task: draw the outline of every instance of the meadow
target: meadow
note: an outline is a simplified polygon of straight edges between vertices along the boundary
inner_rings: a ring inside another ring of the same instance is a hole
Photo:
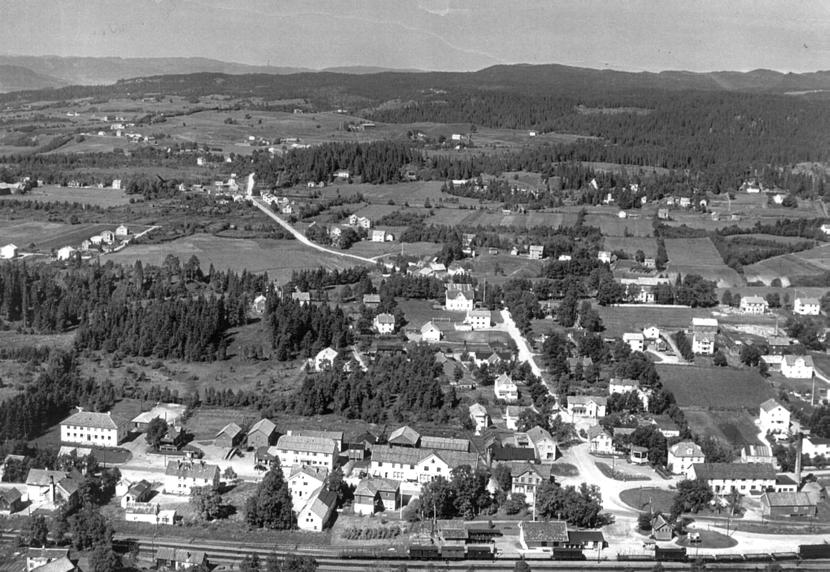
[[[699,274],[705,279],[714,281],[720,287],[728,288],[742,286],[745,280],[733,269],[725,265],[720,255],[709,238],[685,238],[683,239],[665,239],[665,246],[669,258],[668,271],[678,272],[683,275],[692,274]]]
[[[44,202],[75,202],[98,206],[105,208],[124,205],[129,203],[130,197],[122,190],[107,188],[102,189],[96,188],[72,188],[53,185],[46,185],[42,187],[37,187],[23,195],[0,195],[0,200],[7,201],[24,200],[30,200]]]
[[[755,369],[739,369],[727,367],[713,368],[667,365],[657,365],[656,367],[664,387],[674,393],[679,407],[697,407],[724,410],[737,410],[745,408],[756,408],[764,401],[775,395],[773,388],[760,375]]]
[[[762,282],[768,285],[775,279],[779,279],[785,286],[800,277],[813,277],[818,276],[830,270],[830,248],[825,244],[809,250],[773,257],[744,267],[744,273],[748,280]]]
[[[207,234],[198,234],[159,244],[144,244],[132,245],[118,252],[106,255],[104,259],[131,265],[137,260],[156,265],[161,265],[168,254],[174,254],[184,261],[195,255],[199,260],[205,272],[211,264],[218,269],[229,269],[239,272],[246,269],[250,272],[268,272],[269,278],[284,282],[290,279],[292,271],[310,268],[322,267],[330,269],[341,269],[353,266],[356,261],[312,249],[294,240],[260,239],[240,239],[222,238]]]
[[[655,325],[663,331],[673,333],[679,330],[691,328],[692,317],[712,317],[712,312],[707,309],[676,307],[612,306],[595,306],[605,327],[604,336],[609,337],[620,337],[623,333],[641,331],[645,326]]]

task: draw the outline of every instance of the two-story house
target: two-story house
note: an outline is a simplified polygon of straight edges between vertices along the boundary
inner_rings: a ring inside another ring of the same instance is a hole
[[[668,450],[667,467],[674,475],[684,475],[688,480],[692,466],[696,463],[700,464],[705,463],[705,457],[701,448],[695,443],[691,441],[682,441],[672,445]]]
[[[760,315],[766,313],[769,307],[769,305],[766,299],[760,296],[746,296],[741,298],[740,307],[741,312],[749,314],[755,314]]]
[[[549,432],[541,427],[535,426],[525,433],[532,446],[536,451],[536,460],[542,463],[552,463],[556,460],[558,445]]]
[[[476,434],[479,434],[491,424],[491,419],[489,414],[484,406],[478,403],[475,403],[469,406],[469,411],[470,417],[475,427]]]
[[[689,476],[693,479],[699,479],[705,481],[715,494],[727,494],[734,491],[744,494],[761,494],[776,485],[776,476],[774,468],[768,464],[738,463],[702,463],[692,465]]]
[[[795,314],[804,315],[819,315],[821,309],[819,300],[817,298],[807,297],[797,297],[794,302],[793,311]]]
[[[474,309],[474,305],[475,293],[471,284],[447,284],[445,294],[445,307],[447,311],[469,312]]]
[[[197,461],[175,460],[177,461],[168,461],[165,472],[163,484],[163,492],[167,494],[190,495],[194,489],[205,487],[218,488],[220,476],[219,466]]]
[[[780,366],[782,375],[788,378],[801,379],[808,379],[813,377],[814,373],[814,364],[812,356],[806,355],[783,355]]]
[[[339,452],[336,442],[332,439],[321,437],[314,437],[291,435],[283,435],[278,440],[274,450],[284,470],[288,467],[301,466],[323,467],[330,471],[334,469]]]
[[[606,416],[607,397],[593,396],[581,395],[583,396],[568,396],[568,413],[573,417],[577,417],[597,419],[597,418]]]
[[[591,453],[604,454],[613,454],[615,450],[612,437],[604,427],[600,425],[595,425],[588,428],[587,433],[589,444],[589,450]]]
[[[292,504],[296,513],[306,504],[306,502],[311,498],[312,494],[325,484],[329,473],[328,469],[324,467],[300,466],[295,466],[291,468],[286,480],[292,500]]]
[[[112,416],[111,412],[103,413],[88,411],[79,408],[77,412],[60,423],[61,442],[82,444],[90,446],[107,447],[114,448],[125,438],[129,430],[129,421]]]
[[[510,466],[512,480],[511,493],[514,494],[520,493],[525,495],[526,502],[532,506],[535,502],[537,489],[543,482],[550,482],[551,478],[551,469],[550,465],[539,465],[527,463]]]
[[[494,386],[494,394],[496,399],[509,403],[516,403],[518,400],[518,387],[507,373],[503,373],[495,379]]]
[[[763,434],[784,435],[789,434],[790,422],[790,412],[782,405],[774,399],[769,399],[760,405],[759,410],[759,424]]]
[[[375,316],[373,323],[374,327],[379,334],[384,335],[388,335],[394,333],[395,325],[395,319],[394,315],[387,313],[380,313]]]

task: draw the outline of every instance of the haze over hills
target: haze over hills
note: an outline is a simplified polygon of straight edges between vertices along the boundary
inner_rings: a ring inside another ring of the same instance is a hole
[[[645,72],[626,72],[607,69],[602,70],[553,64],[538,65],[520,64],[492,66],[475,72],[431,72],[416,70],[391,70],[370,66],[353,66],[313,70],[301,68],[247,65],[204,58],[110,58],[39,56],[0,56],[0,92],[31,90],[69,86],[128,84],[156,85],[159,90],[175,85],[178,93],[189,82],[204,83],[207,74],[236,75],[229,92],[240,95],[271,89],[289,90],[339,87],[366,98],[374,98],[373,89],[388,93],[391,83],[403,93],[409,90],[427,87],[466,89],[520,89],[530,92],[583,93],[587,91],[624,91],[649,89],[672,90],[734,91],[777,93],[830,90],[830,71],[795,74],[762,69],[745,72],[722,71],[702,73],[681,71]]]

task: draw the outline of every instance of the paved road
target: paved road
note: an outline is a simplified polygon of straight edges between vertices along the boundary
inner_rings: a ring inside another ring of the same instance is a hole
[[[327,248],[314,243],[271,210],[269,206],[258,199],[252,199],[254,205],[293,235],[298,241],[307,246],[326,253],[345,258],[353,259],[368,264],[376,264],[376,260]]]
[[[517,345],[519,361],[523,361],[528,362],[534,375],[541,377],[542,371],[532,358],[533,354],[530,349],[526,340],[519,330],[507,309],[502,309],[501,313],[503,320],[502,329],[508,333]]]

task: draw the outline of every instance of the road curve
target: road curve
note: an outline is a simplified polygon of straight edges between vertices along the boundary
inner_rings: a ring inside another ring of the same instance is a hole
[[[253,204],[294,236],[298,241],[307,246],[326,253],[341,257],[354,259],[360,262],[374,265],[377,262],[375,260],[326,248],[314,243],[271,210],[267,204],[262,203],[259,199],[253,198]]]

